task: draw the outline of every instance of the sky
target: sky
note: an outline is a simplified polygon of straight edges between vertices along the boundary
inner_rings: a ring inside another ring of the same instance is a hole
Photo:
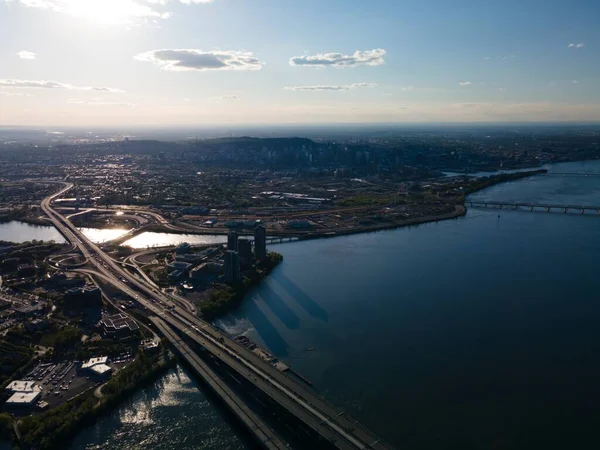
[[[600,122],[600,2],[596,0],[301,0],[0,0],[0,125],[69,126],[253,124],[524,122]]]

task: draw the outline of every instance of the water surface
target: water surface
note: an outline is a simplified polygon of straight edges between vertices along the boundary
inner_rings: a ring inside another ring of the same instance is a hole
[[[202,244],[225,243],[227,242],[227,236],[223,235],[200,235],[178,234],[168,233],[144,232],[126,241],[123,245],[131,247],[135,249],[142,249],[152,247],[175,246],[185,242],[192,244]]]
[[[600,314],[599,291],[600,217],[540,212],[498,211],[472,208],[463,218],[390,231],[272,246],[286,258],[263,284],[251,292],[237,312],[217,323],[232,333],[249,335],[314,383],[315,389],[399,449],[599,449],[600,401]],[[178,443],[187,436],[197,448],[237,448],[218,440],[229,438],[232,433],[217,409],[207,403],[205,408],[174,405],[173,409],[151,408],[154,427],[121,419],[137,415],[141,408],[124,403],[114,415],[82,434],[76,448],[139,448],[139,442],[157,449],[152,432],[155,428],[165,442]],[[566,178],[546,176],[506,183],[475,194],[477,199],[600,204],[600,178]],[[600,172],[599,161],[550,167],[556,171]],[[194,427],[214,422],[212,439]],[[178,418],[189,415],[194,426],[181,427]],[[181,395],[192,400],[202,394],[192,388]],[[159,387],[146,393],[151,398],[162,395]]]
[[[33,225],[17,221],[13,221],[6,223],[0,223],[0,240],[17,243],[20,243],[35,240],[51,241],[52,240],[58,243],[63,243],[65,241],[61,234],[51,225],[45,226]]]

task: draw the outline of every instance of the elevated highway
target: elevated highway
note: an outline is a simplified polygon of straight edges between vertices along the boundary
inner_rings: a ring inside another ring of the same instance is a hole
[[[249,382],[311,429],[332,447],[344,450],[363,449],[388,449],[392,448],[368,430],[339,410],[302,384],[290,378],[211,325],[192,314],[160,290],[131,275],[82,234],[77,228],[52,208],[51,201],[73,187],[68,183],[65,183],[62,189],[42,202],[42,208],[66,239],[77,246],[87,260],[94,268],[91,272],[107,281],[137,301],[148,314],[157,316],[180,335],[201,346],[239,375]]]

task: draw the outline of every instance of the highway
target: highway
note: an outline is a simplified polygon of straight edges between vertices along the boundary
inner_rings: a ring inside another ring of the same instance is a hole
[[[72,184],[63,182],[63,188],[42,202],[41,207],[64,237],[78,248],[86,259],[94,268],[90,272],[109,282],[134,299],[151,315],[155,315],[181,334],[185,334],[259,389],[268,396],[337,448],[345,450],[360,449],[388,449],[392,448],[376,436],[302,384],[292,379],[211,325],[192,314],[160,290],[133,276],[120,266],[88,239],[71,223],[52,208],[51,204],[53,200],[71,189]]]
[[[229,389],[224,381],[194,352],[189,347],[183,340],[179,337],[160,319],[152,316],[150,319],[158,329],[169,341],[180,355],[193,367],[196,372],[200,374],[205,381],[211,388],[224,402],[227,406],[242,422],[248,429],[261,443],[263,447],[269,450],[276,450],[287,449],[288,445],[278,436],[255,414],[249,409],[239,397]]]

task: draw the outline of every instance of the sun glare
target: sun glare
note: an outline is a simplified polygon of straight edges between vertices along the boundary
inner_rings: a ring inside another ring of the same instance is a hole
[[[160,18],[161,14],[154,10],[149,5],[138,3],[133,0],[55,0],[54,5],[55,9],[79,18],[101,25],[119,25],[131,23],[138,19],[148,18],[146,19]]]

